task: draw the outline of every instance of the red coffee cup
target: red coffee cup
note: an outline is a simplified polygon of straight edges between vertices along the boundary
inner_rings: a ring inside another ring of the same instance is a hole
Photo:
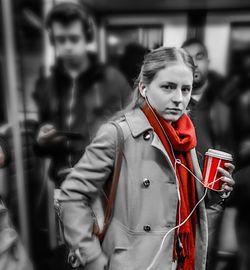
[[[233,160],[232,155],[228,153],[221,151],[213,149],[209,149],[205,154],[205,159],[203,171],[203,185],[208,188],[218,191],[220,191],[223,182],[220,180],[221,174],[217,169],[220,167],[225,169],[224,165],[225,163],[234,161]]]

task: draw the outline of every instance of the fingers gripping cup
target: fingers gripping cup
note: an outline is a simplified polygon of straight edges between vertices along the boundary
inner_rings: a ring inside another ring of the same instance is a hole
[[[222,151],[211,149],[209,149],[205,154],[205,159],[203,173],[203,185],[206,187],[216,191],[220,191],[222,188],[222,183],[224,183],[220,180],[222,176],[219,171],[216,170],[220,167],[224,169],[224,164],[228,162],[232,162],[233,159],[231,154]]]

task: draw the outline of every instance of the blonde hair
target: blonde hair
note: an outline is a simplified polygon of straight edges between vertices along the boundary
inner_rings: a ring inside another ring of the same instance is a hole
[[[186,65],[194,73],[194,63],[192,58],[185,50],[181,48],[171,47],[161,47],[154,50],[145,55],[144,59],[139,76],[135,81],[134,86],[134,90],[130,98],[130,101],[125,109],[117,113],[114,119],[118,119],[123,116],[127,112],[139,107],[144,103],[144,97],[141,96],[139,89],[139,83],[141,82],[145,85],[149,85],[153,80],[158,72],[166,67],[171,64],[178,63],[182,63]]]

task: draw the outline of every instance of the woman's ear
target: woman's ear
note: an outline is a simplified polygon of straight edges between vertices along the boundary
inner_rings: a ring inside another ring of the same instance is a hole
[[[146,98],[146,86],[141,82],[139,82],[139,90],[142,97]]]

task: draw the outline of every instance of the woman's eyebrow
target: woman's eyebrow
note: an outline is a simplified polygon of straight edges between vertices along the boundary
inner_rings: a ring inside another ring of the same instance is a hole
[[[177,84],[173,82],[167,81],[163,81],[162,84],[168,84],[172,86],[177,86]]]

